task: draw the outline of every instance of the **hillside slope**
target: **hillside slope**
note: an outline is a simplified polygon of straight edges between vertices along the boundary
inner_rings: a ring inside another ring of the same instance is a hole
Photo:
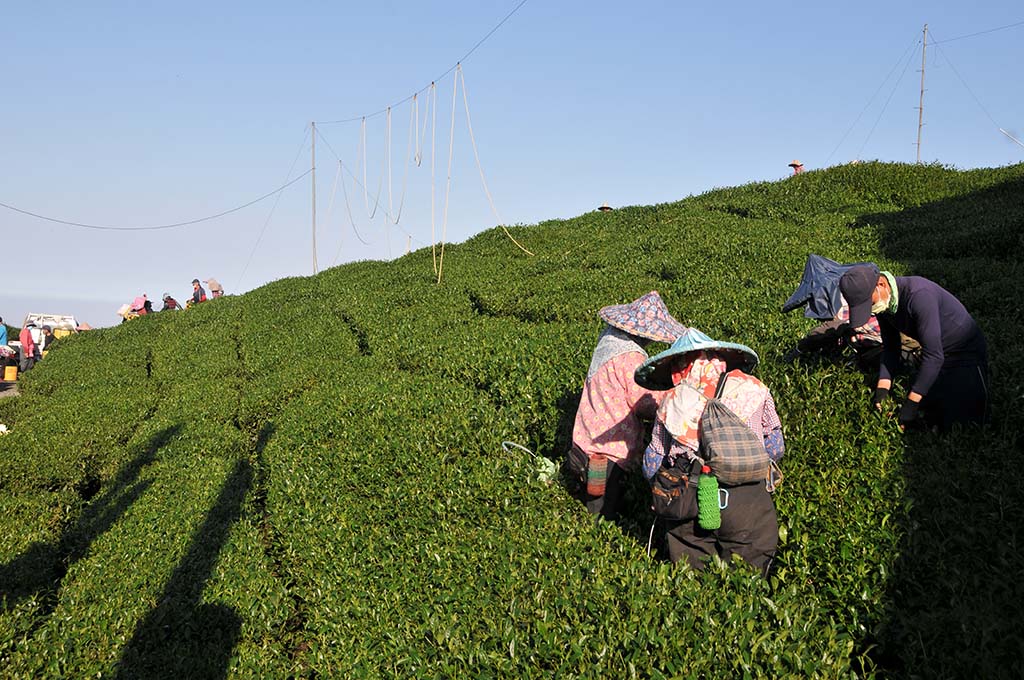
[[[0,403],[0,419],[13,430],[0,441],[0,663],[8,677],[119,675],[126,677],[535,677],[820,676],[860,675],[1018,677],[1024,673],[1021,651],[1022,402],[1019,328],[1024,235],[1024,166],[963,172],[937,167],[869,163],[708,193],[672,204],[629,208],[511,230],[537,257],[527,257],[495,229],[445,250],[443,283],[437,286],[430,248],[389,263],[363,262],[277,282],[246,294],[69,338],[21,382],[21,397]],[[630,511],[620,525],[594,522],[560,485],[538,481],[529,455],[501,449],[507,439],[560,461],[605,304],[625,302],[658,289],[677,318],[712,335],[749,344],[763,357],[757,374],[772,388],[786,433],[785,484],[776,499],[784,539],[770,580],[723,567],[700,575],[646,553],[650,520],[640,484],[629,496]],[[985,433],[904,435],[870,409],[865,377],[840,364],[780,361],[812,322],[779,312],[811,251],[842,261],[874,260],[892,272],[928,275],[958,295],[988,334],[994,375],[994,423]]]

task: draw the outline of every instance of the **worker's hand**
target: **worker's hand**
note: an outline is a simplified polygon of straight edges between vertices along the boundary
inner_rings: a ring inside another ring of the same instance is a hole
[[[877,387],[875,390],[874,395],[872,399],[872,403],[877,410],[881,411],[883,402],[888,398],[890,391],[888,387]]]
[[[912,425],[919,419],[920,402],[907,399],[903,404],[898,417],[899,424],[901,429],[905,429],[908,425]]]

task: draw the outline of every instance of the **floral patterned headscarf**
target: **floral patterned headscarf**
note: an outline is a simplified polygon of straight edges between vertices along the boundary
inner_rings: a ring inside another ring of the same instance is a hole
[[[692,360],[677,367],[671,372],[674,386],[684,382],[708,398],[713,397],[720,376],[726,369],[726,362],[715,356],[711,356],[705,351],[700,351],[694,355]]]
[[[676,386],[672,394],[659,407],[658,417],[676,441],[695,453],[699,447],[699,424],[708,399],[713,398],[719,381],[726,369],[726,362],[714,354],[702,351],[694,355],[692,360],[674,370],[672,376]],[[733,370],[727,374],[729,378],[721,396],[722,403],[746,422],[763,406],[769,391],[758,379],[739,370]]]

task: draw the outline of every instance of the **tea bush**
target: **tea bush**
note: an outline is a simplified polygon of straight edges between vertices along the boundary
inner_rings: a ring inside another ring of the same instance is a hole
[[[22,397],[0,402],[0,414],[13,431],[0,439],[0,659],[7,677],[161,676],[304,677],[682,677],[1021,676],[1020,531],[1022,521],[1020,318],[1024,166],[963,172],[941,167],[867,163],[811,172],[782,181],[718,190],[676,203],[632,207],[511,229],[538,256],[529,258],[496,229],[445,249],[443,284],[437,285],[430,248],[389,263],[362,262],[272,283],[246,294],[71,337],[21,380]],[[786,433],[785,484],[776,497],[783,538],[769,579],[722,563],[701,574],[647,552],[650,515],[642,483],[631,488],[621,523],[594,522],[560,484],[539,481],[530,455],[500,446],[511,439],[556,462],[562,460],[604,305],[628,301],[657,288],[681,322],[755,348],[762,360],[757,373],[772,389]],[[993,425],[982,433],[904,434],[869,407],[868,380],[841,362],[780,360],[812,322],[779,312],[812,251],[843,261],[873,260],[896,272],[927,275],[960,296],[988,334],[994,372]]]

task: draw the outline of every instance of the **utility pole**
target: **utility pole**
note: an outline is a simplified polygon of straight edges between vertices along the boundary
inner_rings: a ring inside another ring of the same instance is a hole
[[[921,136],[923,124],[923,106],[925,75],[926,54],[928,27],[925,23],[923,30],[922,57],[921,80],[919,108],[919,122],[917,138],[917,163],[920,164],[921,160]]]

